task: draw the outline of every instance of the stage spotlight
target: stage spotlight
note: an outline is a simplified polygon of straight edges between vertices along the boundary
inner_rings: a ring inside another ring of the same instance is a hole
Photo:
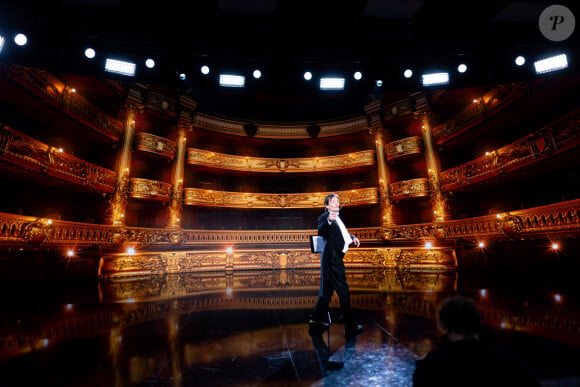
[[[423,86],[441,85],[450,83],[449,82],[449,74],[447,73],[433,73],[429,74],[423,74],[422,77],[422,82]]]
[[[105,71],[118,74],[129,76],[135,76],[136,65],[134,63],[128,62],[107,58],[105,65]]]
[[[536,73],[539,74],[545,73],[558,70],[563,69],[568,67],[567,57],[564,53],[563,54],[548,58],[534,62],[534,65]]]
[[[5,38],[2,36],[0,36],[0,53],[2,53],[4,46],[5,42]]]
[[[92,48],[87,48],[84,52],[85,57],[89,58],[87,59],[91,59],[95,58],[96,54],[95,50]]]
[[[381,87],[383,85],[383,81],[381,80],[376,80],[376,86]]]
[[[185,73],[180,73],[179,75],[179,79],[183,81],[185,81],[187,77]]]
[[[464,64],[460,64],[457,69],[459,73],[465,73],[467,70],[467,66]]]
[[[245,78],[244,76],[229,74],[220,74],[219,78],[219,82],[220,86],[225,87],[235,87],[239,88],[244,87],[245,83]]]
[[[201,68],[201,72],[204,76],[205,75],[209,74],[210,70],[210,69],[207,65],[203,65]]]
[[[304,79],[308,81],[312,79],[312,73],[308,71],[304,73]]]
[[[150,69],[154,68],[155,66],[155,61],[152,59],[150,58],[145,61],[145,63],[146,67]]]
[[[344,89],[345,79],[343,78],[337,78],[331,77],[329,78],[321,78],[320,80],[320,84],[319,86],[321,90],[342,90]]]
[[[359,80],[362,79],[362,73],[360,71],[356,71],[353,76],[355,80]]]
[[[515,58],[515,63],[517,66],[521,66],[525,64],[526,60],[525,57],[524,57],[520,55]]]
[[[408,69],[406,69],[403,74],[404,76],[404,77],[408,79],[408,78],[412,77],[413,73],[412,70]]]
[[[23,46],[27,44],[28,40],[27,36],[24,34],[20,33],[15,36],[14,41],[18,46]]]
[[[253,76],[256,80],[257,79],[261,78],[261,74],[262,75],[260,70],[257,69],[253,71]]]

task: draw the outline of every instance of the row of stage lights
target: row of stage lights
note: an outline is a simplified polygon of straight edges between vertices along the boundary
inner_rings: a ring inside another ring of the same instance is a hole
[[[533,63],[536,74],[542,74],[553,71],[564,69],[568,67],[568,56],[563,53],[558,55],[537,60]],[[111,58],[106,58],[103,71],[130,77],[135,77],[137,70],[137,63]],[[423,86],[447,85],[450,81],[450,72],[438,72],[421,74],[421,82]],[[336,76],[321,76],[319,80],[319,89],[324,90],[345,90],[346,77]],[[229,73],[221,73],[219,77],[219,86],[241,88],[245,87],[246,79],[244,75]],[[13,41],[19,47],[27,46],[28,38],[25,34],[20,33],[15,35]],[[97,56],[96,50],[92,48],[86,48],[84,54],[87,59],[94,60]],[[154,58],[147,58],[144,62],[145,67],[151,72],[156,66]],[[411,79],[415,75],[411,67],[402,71],[402,76],[406,79]],[[460,63],[457,67],[457,72],[460,76],[468,71],[467,63]],[[516,66],[521,67],[525,65],[526,57],[518,56],[513,60]],[[202,65],[199,72],[204,76],[208,76],[212,71],[208,65]],[[310,70],[303,73],[304,81],[311,81],[314,76]],[[261,69],[255,69],[252,74],[254,79],[259,79],[263,76]],[[2,53],[7,41],[5,37],[0,35],[0,54]],[[357,71],[352,74],[355,81],[360,81],[363,77],[363,72]],[[186,73],[182,72],[175,75],[184,82],[188,78]],[[384,84],[382,79],[373,80],[378,88]]]

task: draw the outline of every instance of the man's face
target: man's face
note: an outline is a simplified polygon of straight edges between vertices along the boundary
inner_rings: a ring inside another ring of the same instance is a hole
[[[329,204],[325,206],[329,212],[338,212],[340,209],[340,202],[338,197],[334,196],[329,202]]]

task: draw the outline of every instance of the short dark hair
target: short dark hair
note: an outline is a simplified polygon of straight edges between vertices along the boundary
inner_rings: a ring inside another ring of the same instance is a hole
[[[324,200],[324,206],[330,205],[329,204],[333,197],[339,198],[339,195],[335,193],[331,193],[326,196]]]
[[[461,334],[466,334],[470,335],[479,333],[481,322],[481,316],[478,307],[471,299],[461,296],[454,296],[443,301],[438,310],[438,319],[439,327],[445,332],[453,332]]]

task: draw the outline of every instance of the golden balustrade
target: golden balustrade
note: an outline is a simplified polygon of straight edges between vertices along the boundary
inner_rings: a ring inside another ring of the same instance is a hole
[[[375,155],[373,150],[354,152],[347,154],[333,156],[304,158],[287,158],[283,159],[275,158],[266,158],[232,155],[225,154],[199,149],[189,148],[187,155],[187,163],[190,164],[230,170],[235,170],[249,172],[317,172],[339,170],[374,165],[375,163]]]
[[[129,197],[141,199],[149,199],[165,201],[171,200],[172,188],[171,184],[154,180],[139,178],[130,178],[129,191],[128,189]]]
[[[65,114],[87,126],[88,128],[114,142],[120,142],[123,131],[123,123],[105,112],[95,107],[78,93],[72,92],[72,89],[50,73],[32,68],[16,65],[10,65],[7,72],[3,72],[8,80],[35,96],[40,98],[43,102],[52,107],[59,109]]]
[[[55,147],[47,145],[9,127],[0,125],[0,159],[17,166],[40,174],[44,174],[73,183],[82,185],[96,191],[109,193],[114,191],[117,176],[115,172],[88,162],[68,154]]]
[[[429,196],[430,191],[428,178],[418,178],[397,182],[390,184],[391,200],[399,200],[417,197],[424,197]]]
[[[195,188],[184,188],[185,194],[184,204],[189,205],[219,207],[250,208],[267,208],[271,209],[292,208],[320,208],[326,195],[331,192],[296,193],[294,194],[275,194],[255,193],[233,192],[219,191]],[[335,191],[341,198],[341,202],[345,205],[363,205],[376,204],[378,201],[378,193],[377,188],[373,187],[344,191]]]
[[[169,159],[173,159],[175,155],[176,149],[176,142],[162,137],[147,133],[143,132],[139,132],[135,134],[135,150],[154,154],[162,156]]]
[[[433,135],[436,145],[440,145],[461,134],[503,109],[515,102],[525,95],[530,93],[531,89],[527,83],[513,83],[511,84],[504,84],[496,86],[469,105],[456,115],[443,123],[433,128]]]
[[[507,172],[511,172],[561,153],[573,147],[580,145],[580,108],[553,123],[499,149],[491,151],[487,154],[459,166],[441,172],[440,177],[441,190],[446,191],[455,190],[482,181],[487,180]]]
[[[405,156],[413,154],[421,154],[424,150],[422,137],[417,136],[406,138],[391,142],[385,145],[386,151],[387,160],[392,160],[396,158]]]

